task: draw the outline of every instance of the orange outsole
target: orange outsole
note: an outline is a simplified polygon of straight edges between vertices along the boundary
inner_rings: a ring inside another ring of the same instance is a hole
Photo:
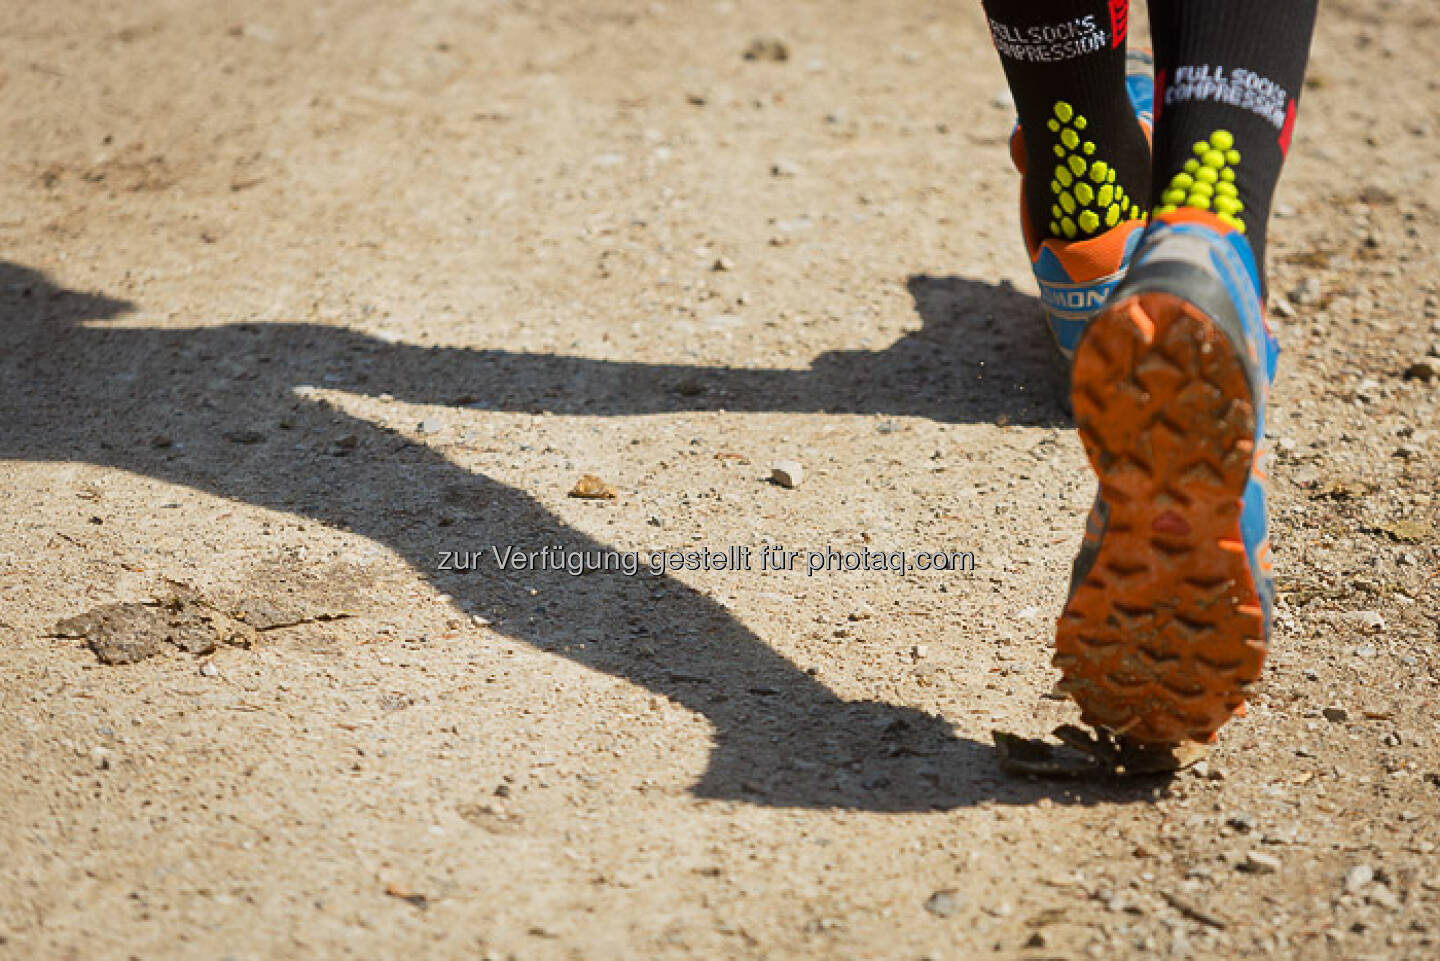
[[[1247,685],[1258,679],[1265,653],[1264,616],[1241,538],[1241,502],[1254,460],[1255,417],[1242,361],[1228,338],[1197,307],[1170,293],[1140,293],[1113,305],[1093,320],[1075,353],[1071,396],[1078,430],[1110,511],[1105,535],[1091,567],[1075,588],[1058,623],[1054,663],[1062,672],[1061,687],[1078,703],[1084,721],[1142,743],[1205,742],[1243,706]]]

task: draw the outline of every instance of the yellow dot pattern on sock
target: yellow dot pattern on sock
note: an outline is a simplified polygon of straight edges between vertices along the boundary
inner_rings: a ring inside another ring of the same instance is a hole
[[[1207,140],[1196,142],[1191,149],[1196,157],[1186,160],[1182,170],[1173,176],[1161,196],[1161,204],[1155,213],[1168,213],[1184,207],[1215,212],[1218,218],[1244,234],[1247,227],[1239,215],[1245,210],[1235,185],[1237,167],[1241,160],[1241,154],[1234,146],[1234,135],[1224,129],[1213,132]]]
[[[1118,183],[1115,170],[1104,160],[1094,159],[1101,148],[1082,134],[1089,128],[1088,118],[1077,113],[1070,103],[1058,101],[1046,126],[1055,138],[1052,150],[1057,160],[1049,186],[1056,199],[1050,210],[1052,217],[1048,225],[1050,235],[1067,239],[1085,239],[1116,226],[1124,219],[1142,219],[1143,211]]]

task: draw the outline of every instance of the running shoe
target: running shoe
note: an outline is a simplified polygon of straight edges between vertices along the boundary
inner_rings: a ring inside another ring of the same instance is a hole
[[[1266,523],[1262,442],[1264,409],[1279,350],[1264,320],[1254,257],[1241,231],[1212,212],[1182,208],[1153,215],[1126,276],[1079,341],[1073,365],[1071,398],[1078,431],[1100,486],[1074,566],[1067,605],[1058,623],[1054,664],[1062,671],[1061,687],[1078,703],[1084,722],[1146,746],[1210,740],[1229,717],[1242,713],[1247,688],[1259,677],[1268,639],[1273,593]]]
[[[1114,186],[1114,173],[1103,163],[1081,155],[1072,160],[1081,169],[1056,169],[1065,182],[1054,186],[1068,198],[1081,192],[1091,200],[1093,217],[1110,228],[1092,237],[1076,240],[1053,238],[1039,240],[1028,216],[1023,184],[1021,194],[1021,220],[1023,236],[1057,352],[1067,370],[1085,326],[1105,304],[1111,291],[1124,275],[1145,224],[1144,213],[1139,204]],[[1127,95],[1148,140],[1152,131],[1154,94],[1153,59],[1147,51],[1130,51],[1127,55]],[[1023,131],[1017,124],[1010,141],[1011,160],[1023,176],[1027,175]],[[1059,103],[1051,125],[1063,125],[1075,122],[1067,104]],[[1074,223],[1064,223],[1071,210],[1058,210],[1056,225],[1075,231]]]

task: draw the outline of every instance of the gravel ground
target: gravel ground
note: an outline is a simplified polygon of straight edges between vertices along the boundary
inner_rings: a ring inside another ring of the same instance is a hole
[[[0,955],[27,958],[341,957],[590,958],[1435,958],[1440,952],[1437,450],[1440,345],[1438,16],[1427,0],[1327,0],[1271,241],[1272,310],[1284,349],[1272,420],[1274,551],[1281,578],[1275,649],[1258,695],[1200,765],[1170,779],[1049,781],[1009,777],[995,763],[992,728],[1038,737],[1076,716],[1052,691],[1047,647],[1094,484],[1065,413],[1015,225],[1016,179],[1005,158],[1011,111],[977,3],[408,1],[400,4],[58,0],[0,9],[0,491]],[[952,571],[878,569],[898,552],[951,557]],[[828,549],[873,569],[807,571]],[[611,568],[572,574],[547,549]],[[680,570],[649,572],[655,552],[679,552]]]

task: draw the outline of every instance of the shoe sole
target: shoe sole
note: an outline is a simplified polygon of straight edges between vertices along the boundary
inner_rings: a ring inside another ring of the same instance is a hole
[[[1254,460],[1255,415],[1242,358],[1218,325],[1195,305],[1171,293],[1145,292],[1126,297],[1098,314],[1078,346],[1073,370],[1072,399],[1077,427],[1111,513],[1097,555],[1071,595],[1058,625],[1054,664],[1062,670],[1061,687],[1078,703],[1084,721],[1142,743],[1207,742],[1229,718],[1243,712],[1246,687],[1258,678],[1265,653],[1264,617],[1241,534],[1241,503]]]

